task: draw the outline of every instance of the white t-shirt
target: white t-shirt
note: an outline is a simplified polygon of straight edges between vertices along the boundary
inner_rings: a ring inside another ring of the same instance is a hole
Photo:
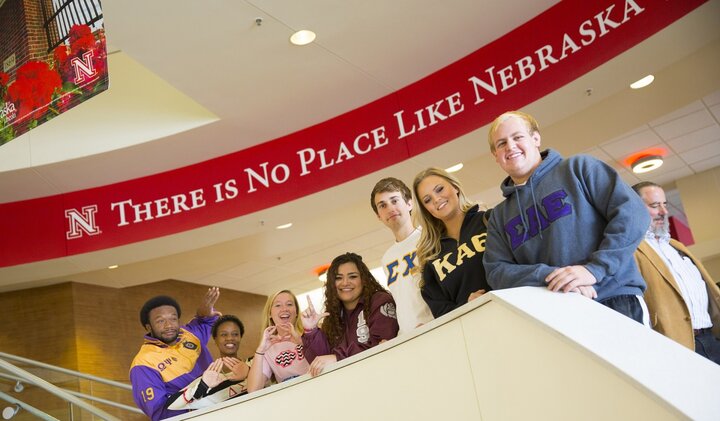
[[[403,241],[394,243],[385,253],[382,259],[382,263],[388,280],[388,287],[396,303],[396,313],[399,326],[399,334],[408,333],[420,324],[424,324],[433,319],[432,313],[422,297],[419,288],[419,283],[422,271],[418,271],[414,276],[410,270],[417,265],[416,248],[422,230],[418,227]]]

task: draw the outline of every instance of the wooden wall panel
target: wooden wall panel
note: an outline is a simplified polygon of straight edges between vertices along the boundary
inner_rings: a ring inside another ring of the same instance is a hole
[[[0,294],[0,318],[2,325],[0,332],[0,350],[9,353],[75,370],[77,366],[73,300],[71,284],[66,283],[57,285],[9,292]]]

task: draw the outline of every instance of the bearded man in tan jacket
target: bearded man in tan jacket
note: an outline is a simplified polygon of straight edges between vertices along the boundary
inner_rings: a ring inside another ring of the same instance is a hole
[[[651,326],[657,331],[720,365],[720,294],[720,290],[703,266],[682,243],[671,238],[669,232],[667,202],[664,191],[659,185],[651,182],[642,182],[633,186],[646,205],[651,217],[651,222],[645,240],[641,242],[635,254],[636,263],[647,284],[645,298],[650,314]]]

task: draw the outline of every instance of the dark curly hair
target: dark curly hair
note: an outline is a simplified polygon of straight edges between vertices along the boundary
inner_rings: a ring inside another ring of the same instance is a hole
[[[140,320],[143,327],[150,324],[149,317],[149,313],[154,309],[163,306],[168,305],[173,307],[176,309],[178,318],[180,318],[181,314],[181,310],[179,305],[177,301],[171,297],[162,295],[161,296],[157,296],[150,299],[144,304],[140,311]]]
[[[230,322],[234,323],[238,326],[240,333],[241,339],[244,335],[245,330],[243,323],[239,319],[239,318],[233,315],[223,315],[218,318],[215,322],[212,327],[211,333],[213,338],[217,338],[217,333],[219,326],[226,322]]]
[[[352,263],[356,265],[362,282],[362,288],[361,298],[365,304],[363,311],[366,320],[369,319],[370,305],[371,297],[377,292],[385,290],[374,277],[360,256],[354,253],[349,252],[336,257],[332,262],[327,272],[327,278],[325,290],[325,311],[330,314],[323,320],[321,328],[325,334],[331,347],[338,345],[342,339],[345,330],[342,321],[343,304],[338,297],[335,282],[339,266],[346,263]]]

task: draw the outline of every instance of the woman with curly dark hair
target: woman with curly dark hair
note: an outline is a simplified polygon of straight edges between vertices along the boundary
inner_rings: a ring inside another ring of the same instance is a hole
[[[307,359],[310,363],[310,375],[315,376],[320,374],[325,366],[368,349],[396,336],[399,329],[395,313],[395,303],[391,295],[381,286],[370,272],[360,256],[354,253],[346,253],[335,258],[328,269],[325,293],[325,313],[318,314],[308,298],[308,307],[302,314],[304,333],[302,337]],[[320,328],[317,323],[324,318]]]

